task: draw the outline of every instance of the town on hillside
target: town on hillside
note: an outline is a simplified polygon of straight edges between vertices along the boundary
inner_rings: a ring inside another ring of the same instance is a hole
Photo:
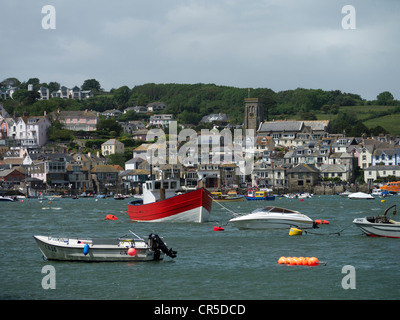
[[[147,179],[180,179],[183,191],[205,187],[211,190],[219,190],[226,192],[232,189],[243,192],[251,188],[271,188],[278,194],[300,192],[331,194],[357,188],[368,192],[377,184],[400,179],[400,138],[386,134],[352,137],[341,134],[333,134],[330,120],[286,120],[268,121],[264,119],[263,100],[258,98],[245,98],[243,102],[244,117],[242,126],[231,126],[227,114],[218,113],[203,117],[201,121],[214,130],[198,132],[193,145],[198,148],[192,161],[153,163],[150,156],[156,142],[147,138],[150,129],[157,128],[168,134],[169,127],[175,120],[172,114],[159,113],[167,107],[165,103],[158,101],[124,110],[107,110],[102,113],[90,110],[76,111],[65,111],[59,110],[40,116],[11,116],[0,104],[0,193],[37,197],[44,194],[55,194],[65,196],[74,196],[126,194],[141,194],[141,186]],[[110,156],[126,153],[126,145],[117,138],[110,138],[92,152],[83,153],[79,147],[71,150],[64,144],[50,143],[48,131],[54,121],[58,121],[63,128],[75,132],[95,133],[101,119],[117,119],[123,114],[130,111],[140,114],[152,114],[144,120],[120,122],[121,128],[130,141],[136,141],[130,159],[121,164],[110,164]],[[222,137],[225,129],[231,131],[240,130],[243,134],[239,140],[235,135],[233,143],[244,154],[250,154],[253,160],[251,170],[245,174],[238,174],[239,160],[234,157],[223,157],[227,141]],[[41,99],[47,99],[52,95],[66,95],[65,99],[85,99],[91,93],[73,89],[69,91],[63,88],[56,93],[40,88]],[[221,154],[218,161],[213,161],[216,154],[215,140]],[[193,130],[193,125],[178,124],[181,129]],[[189,142],[179,140],[174,152]],[[251,142],[247,141],[246,130],[252,130]],[[167,143],[167,154],[171,154],[171,145]],[[204,156],[204,145],[209,145],[205,150],[209,153]]]

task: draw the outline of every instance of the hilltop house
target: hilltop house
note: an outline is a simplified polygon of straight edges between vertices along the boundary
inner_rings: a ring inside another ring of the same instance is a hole
[[[167,108],[167,105],[164,103],[160,101],[155,101],[157,102],[152,102],[147,104],[146,106],[147,112],[156,112],[161,111]]]
[[[108,141],[104,142],[101,146],[102,155],[105,156],[113,154],[122,153],[123,155],[124,151],[124,144],[119,141],[116,139],[109,139]]]
[[[54,120],[58,120],[62,124],[65,129],[76,131],[96,131],[96,126],[99,120],[99,117],[97,113],[88,110],[82,111],[62,111],[58,110],[57,112],[51,112],[50,117]]]
[[[170,123],[170,122],[174,120],[172,114],[155,114],[157,115],[150,116],[150,118],[149,125],[153,125],[159,127],[168,127]]]
[[[91,90],[81,90],[79,87],[75,86],[71,89],[68,88],[64,86],[61,86],[59,90],[50,93],[48,88],[44,87],[41,87],[38,92],[39,92],[40,96],[40,100],[45,100],[50,98],[73,99],[79,100],[86,99],[93,97],[94,95]]]

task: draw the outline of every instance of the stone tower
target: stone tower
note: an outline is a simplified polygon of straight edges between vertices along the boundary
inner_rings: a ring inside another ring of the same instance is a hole
[[[257,131],[260,124],[260,123],[264,121],[264,116],[263,103],[261,99],[259,98],[245,98],[244,100],[245,104],[244,125],[244,129],[253,129]]]

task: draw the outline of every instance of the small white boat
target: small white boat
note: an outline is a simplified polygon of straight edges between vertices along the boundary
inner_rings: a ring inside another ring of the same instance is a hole
[[[16,197],[4,196],[0,196],[0,201],[11,202],[17,201],[17,198]]]
[[[165,254],[175,259],[177,252],[167,248],[165,244],[158,235],[153,233],[149,235],[147,242],[143,239],[135,235],[137,238],[129,238],[126,236],[118,238],[72,238],[45,236],[34,236],[35,239],[44,258],[48,260],[75,261],[100,262],[123,261],[141,261],[162,260]]]
[[[297,211],[278,207],[271,206],[256,210],[249,214],[233,218],[228,221],[240,229],[259,229],[280,228],[303,227],[308,227],[313,226],[313,220],[307,216]]]
[[[387,214],[390,209],[394,208],[392,214],[392,218],[396,213],[396,205],[394,205],[385,210],[384,215],[366,217],[362,218],[357,218],[353,220],[353,223],[364,233],[369,236],[375,237],[379,237],[400,238],[400,222],[395,221],[388,217]]]
[[[365,200],[376,199],[371,195],[366,193],[360,192],[356,192],[358,193],[353,193],[349,195],[348,194],[348,199],[354,199]]]

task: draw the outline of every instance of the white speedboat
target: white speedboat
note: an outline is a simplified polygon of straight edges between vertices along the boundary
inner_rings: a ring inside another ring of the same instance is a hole
[[[16,197],[4,196],[0,196],[0,201],[11,202],[17,201],[17,198]]]
[[[278,207],[271,206],[260,209],[258,209],[249,214],[233,218],[228,221],[240,229],[259,229],[280,228],[303,227],[307,227],[313,226],[313,220],[307,216],[297,211]]]
[[[392,214],[392,218],[396,213],[396,205],[394,205],[385,210],[384,215],[366,217],[362,218],[357,218],[352,221],[364,233],[369,236],[375,237],[379,237],[400,238],[400,222],[395,221],[388,217],[387,215],[390,209],[394,208]]]
[[[130,238],[126,236],[118,238],[70,238],[46,236],[34,236],[35,239],[44,258],[48,260],[75,261],[100,262],[121,261],[141,261],[162,260],[165,254],[173,258],[176,257],[177,252],[167,248],[166,244],[155,233],[149,235],[147,242],[143,239],[139,237],[134,238]]]
[[[366,193],[360,192],[356,192],[358,193],[353,193],[349,195],[348,194],[348,199],[356,199],[365,200],[376,199],[371,195]]]

